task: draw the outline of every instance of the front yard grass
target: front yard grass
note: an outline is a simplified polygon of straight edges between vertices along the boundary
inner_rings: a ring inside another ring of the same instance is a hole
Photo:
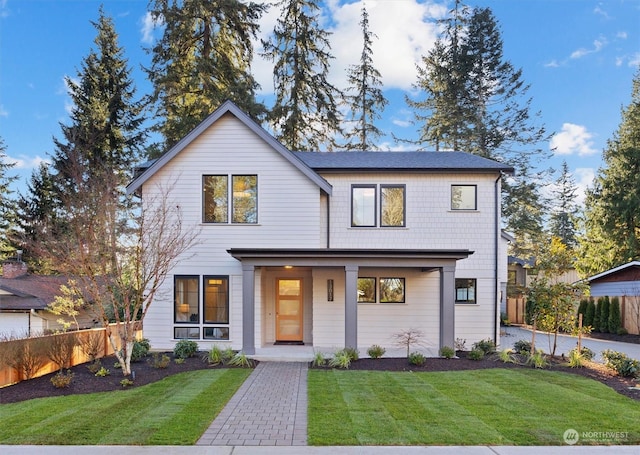
[[[489,369],[484,370],[441,372],[397,372],[310,370],[308,382],[309,400],[308,425],[308,440],[310,445],[564,445],[563,434],[567,429],[574,429],[580,434],[587,432],[625,432],[626,438],[619,437],[612,444],[640,444],[640,403],[619,394],[597,381],[566,373],[521,369]]]
[[[187,445],[194,444],[253,370],[249,369],[218,369],[184,372],[145,386],[112,392],[35,399],[24,402],[0,405],[0,444],[31,445]]]

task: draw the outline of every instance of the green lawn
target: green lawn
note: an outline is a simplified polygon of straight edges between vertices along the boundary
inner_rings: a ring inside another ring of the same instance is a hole
[[[491,369],[459,372],[434,372],[430,373],[310,370],[308,384],[309,391],[308,442],[313,445],[562,445],[564,431],[575,428],[580,435],[584,432],[628,432],[626,440],[616,440],[616,444],[640,444],[640,403],[618,394],[601,383],[571,374],[530,369]]]
[[[113,392],[34,399],[24,402],[0,405],[0,444],[93,445],[101,444],[150,445],[162,444],[173,445],[193,445],[252,371],[248,369],[218,369],[186,372],[171,376],[158,382],[137,388]]]

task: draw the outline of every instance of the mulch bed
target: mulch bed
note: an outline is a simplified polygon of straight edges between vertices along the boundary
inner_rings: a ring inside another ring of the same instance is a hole
[[[124,389],[120,383],[123,378],[121,371],[112,367],[116,361],[115,357],[102,358],[102,364],[111,371],[111,376],[97,377],[87,369],[87,364],[75,366],[70,370],[75,374],[69,388],[55,388],[50,381],[52,374],[22,382],[0,389],[0,403],[12,403],[34,398],[111,391]],[[468,359],[465,352],[458,352],[458,358],[451,359],[437,358],[428,358],[423,366],[409,365],[406,358],[359,359],[351,364],[350,370],[401,371],[458,371],[497,368],[530,368],[532,367],[509,363],[505,363],[492,356],[479,360]],[[620,377],[613,371],[599,364],[591,363],[582,368],[569,368],[563,359],[552,359],[549,370],[579,375],[596,380],[610,387],[619,393],[636,400],[640,401],[640,390],[629,390],[638,383],[634,379]],[[171,375],[186,371],[227,367],[223,366],[210,366],[201,360],[199,355],[185,360],[184,364],[175,364],[172,354],[167,353],[173,359],[166,369],[154,368],[149,360],[132,363],[132,369],[135,373],[134,388],[157,381]]]

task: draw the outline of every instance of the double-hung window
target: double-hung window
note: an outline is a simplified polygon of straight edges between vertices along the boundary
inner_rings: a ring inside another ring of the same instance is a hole
[[[372,185],[352,185],[351,210],[352,208],[351,226],[356,227],[401,227],[405,226],[405,185]]]
[[[204,175],[202,184],[203,188],[203,223],[227,223],[246,224],[257,224],[257,198],[258,194],[257,183],[257,175]]]

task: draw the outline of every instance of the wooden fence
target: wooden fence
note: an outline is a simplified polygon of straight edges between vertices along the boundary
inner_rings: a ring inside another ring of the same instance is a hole
[[[526,298],[522,297],[517,298],[507,298],[507,316],[510,323],[515,324],[525,324],[525,317],[524,319],[525,312],[525,308]]]
[[[53,346],[63,346],[68,342],[72,349],[68,358],[68,364],[65,368],[88,362],[95,358],[100,358],[112,355],[114,351],[108,338],[105,328],[98,328],[37,337],[12,340],[0,342],[0,388],[9,385],[31,378],[42,376],[59,370],[60,366],[49,358],[49,354],[55,350]],[[136,339],[142,339],[142,330],[138,329]],[[18,363],[22,366],[19,368],[13,367]],[[115,323],[111,329],[116,330]]]

